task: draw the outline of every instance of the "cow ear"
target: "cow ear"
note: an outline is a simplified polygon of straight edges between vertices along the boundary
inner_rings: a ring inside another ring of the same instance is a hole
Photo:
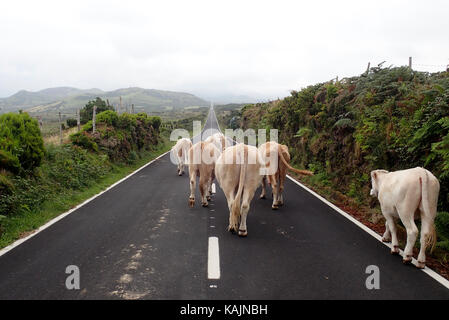
[[[373,172],[372,176],[375,181],[377,178],[377,173],[375,172]]]

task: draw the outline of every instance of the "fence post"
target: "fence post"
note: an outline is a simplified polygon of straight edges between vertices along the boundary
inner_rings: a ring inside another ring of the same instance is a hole
[[[62,146],[63,140],[62,124],[61,113],[61,112],[59,112],[59,127],[60,131],[59,129],[60,133],[60,143]]]
[[[43,123],[42,116],[39,116],[38,119],[39,126],[42,133],[43,126]]]
[[[77,124],[78,132],[80,132],[80,109],[77,109]]]
[[[96,105],[94,105],[93,108],[93,112],[92,123],[93,127],[92,132],[95,133],[96,127]]]
[[[132,104],[132,114],[134,114],[134,104]]]
[[[412,57],[409,57],[409,68],[412,69]]]
[[[367,76],[369,74],[370,66],[370,62],[368,62],[368,64],[366,72]]]

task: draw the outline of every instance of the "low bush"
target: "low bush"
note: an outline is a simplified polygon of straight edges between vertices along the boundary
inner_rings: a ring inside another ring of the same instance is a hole
[[[8,113],[0,115],[0,168],[15,173],[32,170],[40,165],[45,153],[44,144],[37,120],[33,119],[26,113]]]

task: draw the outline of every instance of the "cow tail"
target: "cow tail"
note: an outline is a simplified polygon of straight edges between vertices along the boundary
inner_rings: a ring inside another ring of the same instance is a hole
[[[240,167],[239,185],[237,191],[236,196],[232,204],[231,209],[230,224],[227,230],[232,230],[237,231],[239,226],[240,220],[240,213],[241,201],[243,190],[246,173],[246,168],[247,166],[246,161],[248,157],[248,151],[247,147],[243,146],[243,161]]]
[[[432,219],[432,224],[431,224],[430,228],[430,232],[425,238],[425,242],[426,248],[430,248],[430,252],[433,252],[436,244],[437,239],[434,220],[432,218],[432,215],[428,197],[428,179],[427,170],[423,169],[425,175],[421,175],[419,179],[421,186],[421,199],[424,211],[424,215],[425,215],[427,219]]]
[[[279,145],[278,153],[281,160],[288,169],[299,174],[311,176],[314,173],[308,170],[300,170],[292,167],[286,160],[283,155],[283,153],[281,149],[281,146]]]

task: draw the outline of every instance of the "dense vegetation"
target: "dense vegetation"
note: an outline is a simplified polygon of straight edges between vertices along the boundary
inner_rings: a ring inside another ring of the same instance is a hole
[[[37,121],[25,113],[14,114],[10,113],[0,116],[0,236],[8,223],[12,223],[16,216],[37,215],[46,203],[57,201],[60,195],[82,192],[105,177],[121,170],[122,167],[135,164],[151,155],[161,144],[162,139],[160,133],[161,119],[157,117],[151,117],[144,113],[134,115],[125,113],[119,115],[111,109],[97,114],[96,131],[92,131],[92,121],[88,121],[83,127],[82,131],[71,135],[69,143],[61,145],[44,145]],[[92,108],[89,103],[85,109]]]
[[[296,91],[292,91],[289,97],[267,103],[254,104],[245,106],[240,113],[239,123],[242,128],[279,128],[279,140],[289,146],[293,161],[298,165],[311,169],[316,175],[308,179],[311,184],[329,187],[355,199],[362,205],[372,206],[377,202],[369,197],[370,181],[370,171],[376,169],[397,170],[420,166],[429,170],[439,179],[441,186],[439,200],[437,223],[439,240],[438,246],[449,249],[449,165],[449,73],[445,72],[432,74],[414,71],[407,67],[388,68],[376,67],[363,75],[315,85]]]
[[[13,173],[18,174],[32,169],[40,165],[44,155],[44,146],[37,121],[24,112],[17,114],[4,114],[0,116],[0,169],[7,170]]]
[[[93,111],[95,105],[96,107],[96,114],[98,114],[104,111],[110,110],[114,110],[113,106],[109,105],[109,103],[105,101],[98,97],[94,100],[92,100],[87,103],[83,109],[81,109],[80,114],[80,120],[82,124],[86,123],[91,120],[92,120],[93,116]]]

